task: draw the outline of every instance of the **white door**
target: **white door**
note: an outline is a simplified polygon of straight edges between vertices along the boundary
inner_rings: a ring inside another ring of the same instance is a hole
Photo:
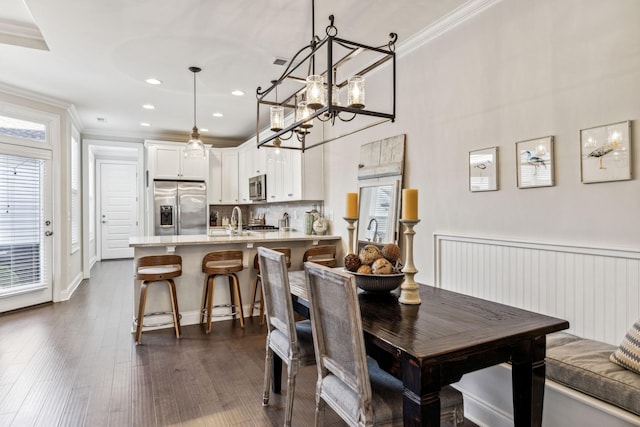
[[[24,148],[0,143],[0,313],[46,302],[52,301],[53,236],[52,219],[52,199],[53,189],[51,175],[51,152],[47,150]]]
[[[121,162],[98,161],[99,177],[98,186],[100,206],[97,210],[99,216],[101,259],[132,258],[134,254],[133,249],[129,247],[129,238],[137,235],[137,162]]]

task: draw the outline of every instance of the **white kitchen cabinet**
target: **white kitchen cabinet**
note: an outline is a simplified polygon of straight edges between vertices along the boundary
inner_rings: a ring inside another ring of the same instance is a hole
[[[238,204],[238,149],[210,149],[210,176],[209,180],[210,184],[209,199],[210,204]]]
[[[148,143],[147,148],[148,164],[150,179],[192,180],[197,181],[206,181],[208,174],[208,167],[209,161],[206,155],[204,159],[200,158],[184,158],[184,152],[185,144],[177,143]]]
[[[252,149],[256,149],[254,147],[248,148],[249,147],[239,148],[238,155],[238,202],[242,204],[250,203],[249,193],[248,178],[249,178],[248,171],[248,157],[252,154],[248,151]]]

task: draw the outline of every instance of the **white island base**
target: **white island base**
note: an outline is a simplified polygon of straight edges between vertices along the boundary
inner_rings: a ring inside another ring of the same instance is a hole
[[[181,326],[199,324],[201,303],[205,275],[202,271],[202,260],[205,254],[219,250],[242,250],[244,270],[237,274],[240,284],[244,315],[250,318],[252,311],[250,305],[251,291],[256,278],[256,272],[253,267],[253,260],[259,246],[270,247],[290,247],[292,252],[291,270],[301,270],[304,251],[313,246],[329,244],[336,245],[338,260],[342,259],[341,237],[332,235],[326,236],[310,235],[293,231],[284,232],[276,231],[250,231],[240,236],[221,233],[214,235],[130,237],[129,246],[134,248],[134,258],[151,255],[174,254],[182,257],[182,275],[174,279],[176,284],[179,310],[182,317]],[[167,286],[157,284],[148,289],[145,313],[171,312],[171,305]],[[214,297],[214,305],[229,304],[230,300],[228,281],[226,277],[216,278]],[[148,321],[166,325],[145,327],[145,331],[162,328],[172,328],[171,315],[167,314]],[[137,313],[140,290],[140,281],[133,279],[134,305],[131,318]],[[214,308],[214,321],[231,319],[229,308]],[[132,332],[136,328],[132,323]]]

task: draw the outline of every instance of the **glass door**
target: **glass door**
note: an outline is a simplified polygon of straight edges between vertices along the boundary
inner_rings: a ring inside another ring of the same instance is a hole
[[[52,301],[52,246],[53,242],[52,213],[51,154],[49,150],[35,149],[0,143],[0,313],[45,302]]]

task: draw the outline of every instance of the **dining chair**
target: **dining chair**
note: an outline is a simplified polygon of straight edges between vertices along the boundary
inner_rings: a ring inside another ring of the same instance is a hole
[[[312,328],[318,374],[316,393],[315,427],[323,426],[325,406],[329,406],[350,426],[403,426],[403,386],[400,380],[381,369],[373,359],[367,358],[359,304],[354,276],[307,261],[304,266],[307,282]],[[462,397],[460,392],[446,385],[441,392],[441,408],[461,407]],[[459,414],[454,419],[456,424],[464,418]],[[449,418],[449,414],[441,414],[441,420]]]
[[[287,427],[291,425],[296,376],[299,367],[315,364],[315,359],[310,320],[295,322],[288,277],[286,255],[278,251],[263,247],[258,247],[258,255],[266,313],[267,331],[263,398],[263,407],[269,404],[272,375],[271,367],[273,362],[274,353],[282,359],[287,365],[287,390],[284,426]]]

